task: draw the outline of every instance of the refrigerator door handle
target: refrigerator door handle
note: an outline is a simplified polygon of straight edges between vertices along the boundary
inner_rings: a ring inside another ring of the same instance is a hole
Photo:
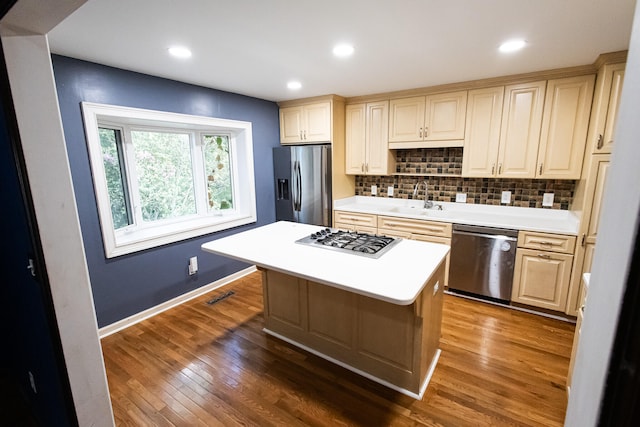
[[[297,177],[297,193],[298,191],[297,200],[297,205],[296,210],[299,211],[301,210],[302,198],[302,176],[301,172],[300,163],[298,160],[297,163],[296,171]]]
[[[292,206],[294,212],[298,211],[298,203],[299,185],[300,185],[298,177],[299,162],[296,159],[293,163],[292,178]]]

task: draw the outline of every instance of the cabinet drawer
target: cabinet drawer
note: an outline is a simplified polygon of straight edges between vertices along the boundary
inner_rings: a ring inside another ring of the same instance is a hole
[[[536,249],[548,251],[573,254],[575,247],[576,237],[567,235],[541,233],[525,231],[520,231],[518,238],[518,247],[523,248]]]
[[[428,221],[400,218],[394,217],[378,216],[378,228],[383,229],[388,229],[408,232],[414,234],[420,234],[439,237],[451,238],[451,231],[452,227],[450,223],[433,221]]]
[[[350,212],[342,211],[334,211],[334,222],[337,223],[350,224],[360,226],[370,227],[375,228],[377,227],[377,216],[368,214]]]
[[[379,228],[377,232],[377,234],[390,237],[407,239],[411,239],[411,234],[410,232],[392,229],[389,229]]]
[[[374,227],[361,226],[356,224],[345,223],[335,222],[333,227],[340,230],[353,231],[360,233],[373,234],[378,234],[376,228]],[[396,236],[391,236],[394,237]]]

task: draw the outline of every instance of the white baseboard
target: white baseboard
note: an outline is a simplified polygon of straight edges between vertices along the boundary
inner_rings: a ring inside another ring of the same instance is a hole
[[[98,329],[100,339],[154,316],[162,312],[228,284],[258,270],[255,265],[247,268],[196,289],[153,307]]]

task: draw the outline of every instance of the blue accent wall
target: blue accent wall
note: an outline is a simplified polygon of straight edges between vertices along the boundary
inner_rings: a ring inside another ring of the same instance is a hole
[[[53,55],[52,60],[67,147],[98,322],[100,328],[246,268],[247,264],[203,252],[200,247],[202,243],[241,231],[275,221],[272,148],[279,145],[279,111],[276,103],[119,69],[61,56]],[[82,117],[80,102],[100,103],[252,122],[255,180],[257,203],[257,223],[111,259],[105,257]],[[199,271],[195,276],[188,276],[188,259],[198,255]]]

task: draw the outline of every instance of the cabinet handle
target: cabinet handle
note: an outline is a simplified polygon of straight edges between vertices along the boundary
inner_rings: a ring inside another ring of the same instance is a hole
[[[551,260],[551,256],[547,254],[538,254],[537,257],[549,260],[550,258]]]
[[[499,176],[502,172],[502,163],[499,163],[498,170],[498,171]]]
[[[583,233],[582,235],[581,242],[581,246],[584,247],[585,245],[586,234]]]
[[[427,127],[429,126],[425,127],[425,138],[428,137],[428,133],[429,127]]]
[[[369,167],[368,169],[368,164],[369,163],[365,164],[365,172],[368,173]]]
[[[300,140],[303,140],[304,139],[303,135],[303,131],[301,129],[300,132]]]
[[[423,129],[421,126],[419,129],[419,138],[423,138]]]
[[[306,134],[306,130],[304,130],[303,133],[303,139],[306,140],[307,139]]]
[[[603,136],[602,134],[598,134],[597,141],[597,148],[598,150],[602,149],[603,145]]]
[[[364,172],[365,168],[364,170],[364,163],[362,163],[361,166],[361,172]]]
[[[543,167],[543,163],[541,163],[539,167],[539,175],[542,175]]]
[[[495,171],[495,164],[496,163],[492,164],[491,173],[491,175],[494,175]]]

